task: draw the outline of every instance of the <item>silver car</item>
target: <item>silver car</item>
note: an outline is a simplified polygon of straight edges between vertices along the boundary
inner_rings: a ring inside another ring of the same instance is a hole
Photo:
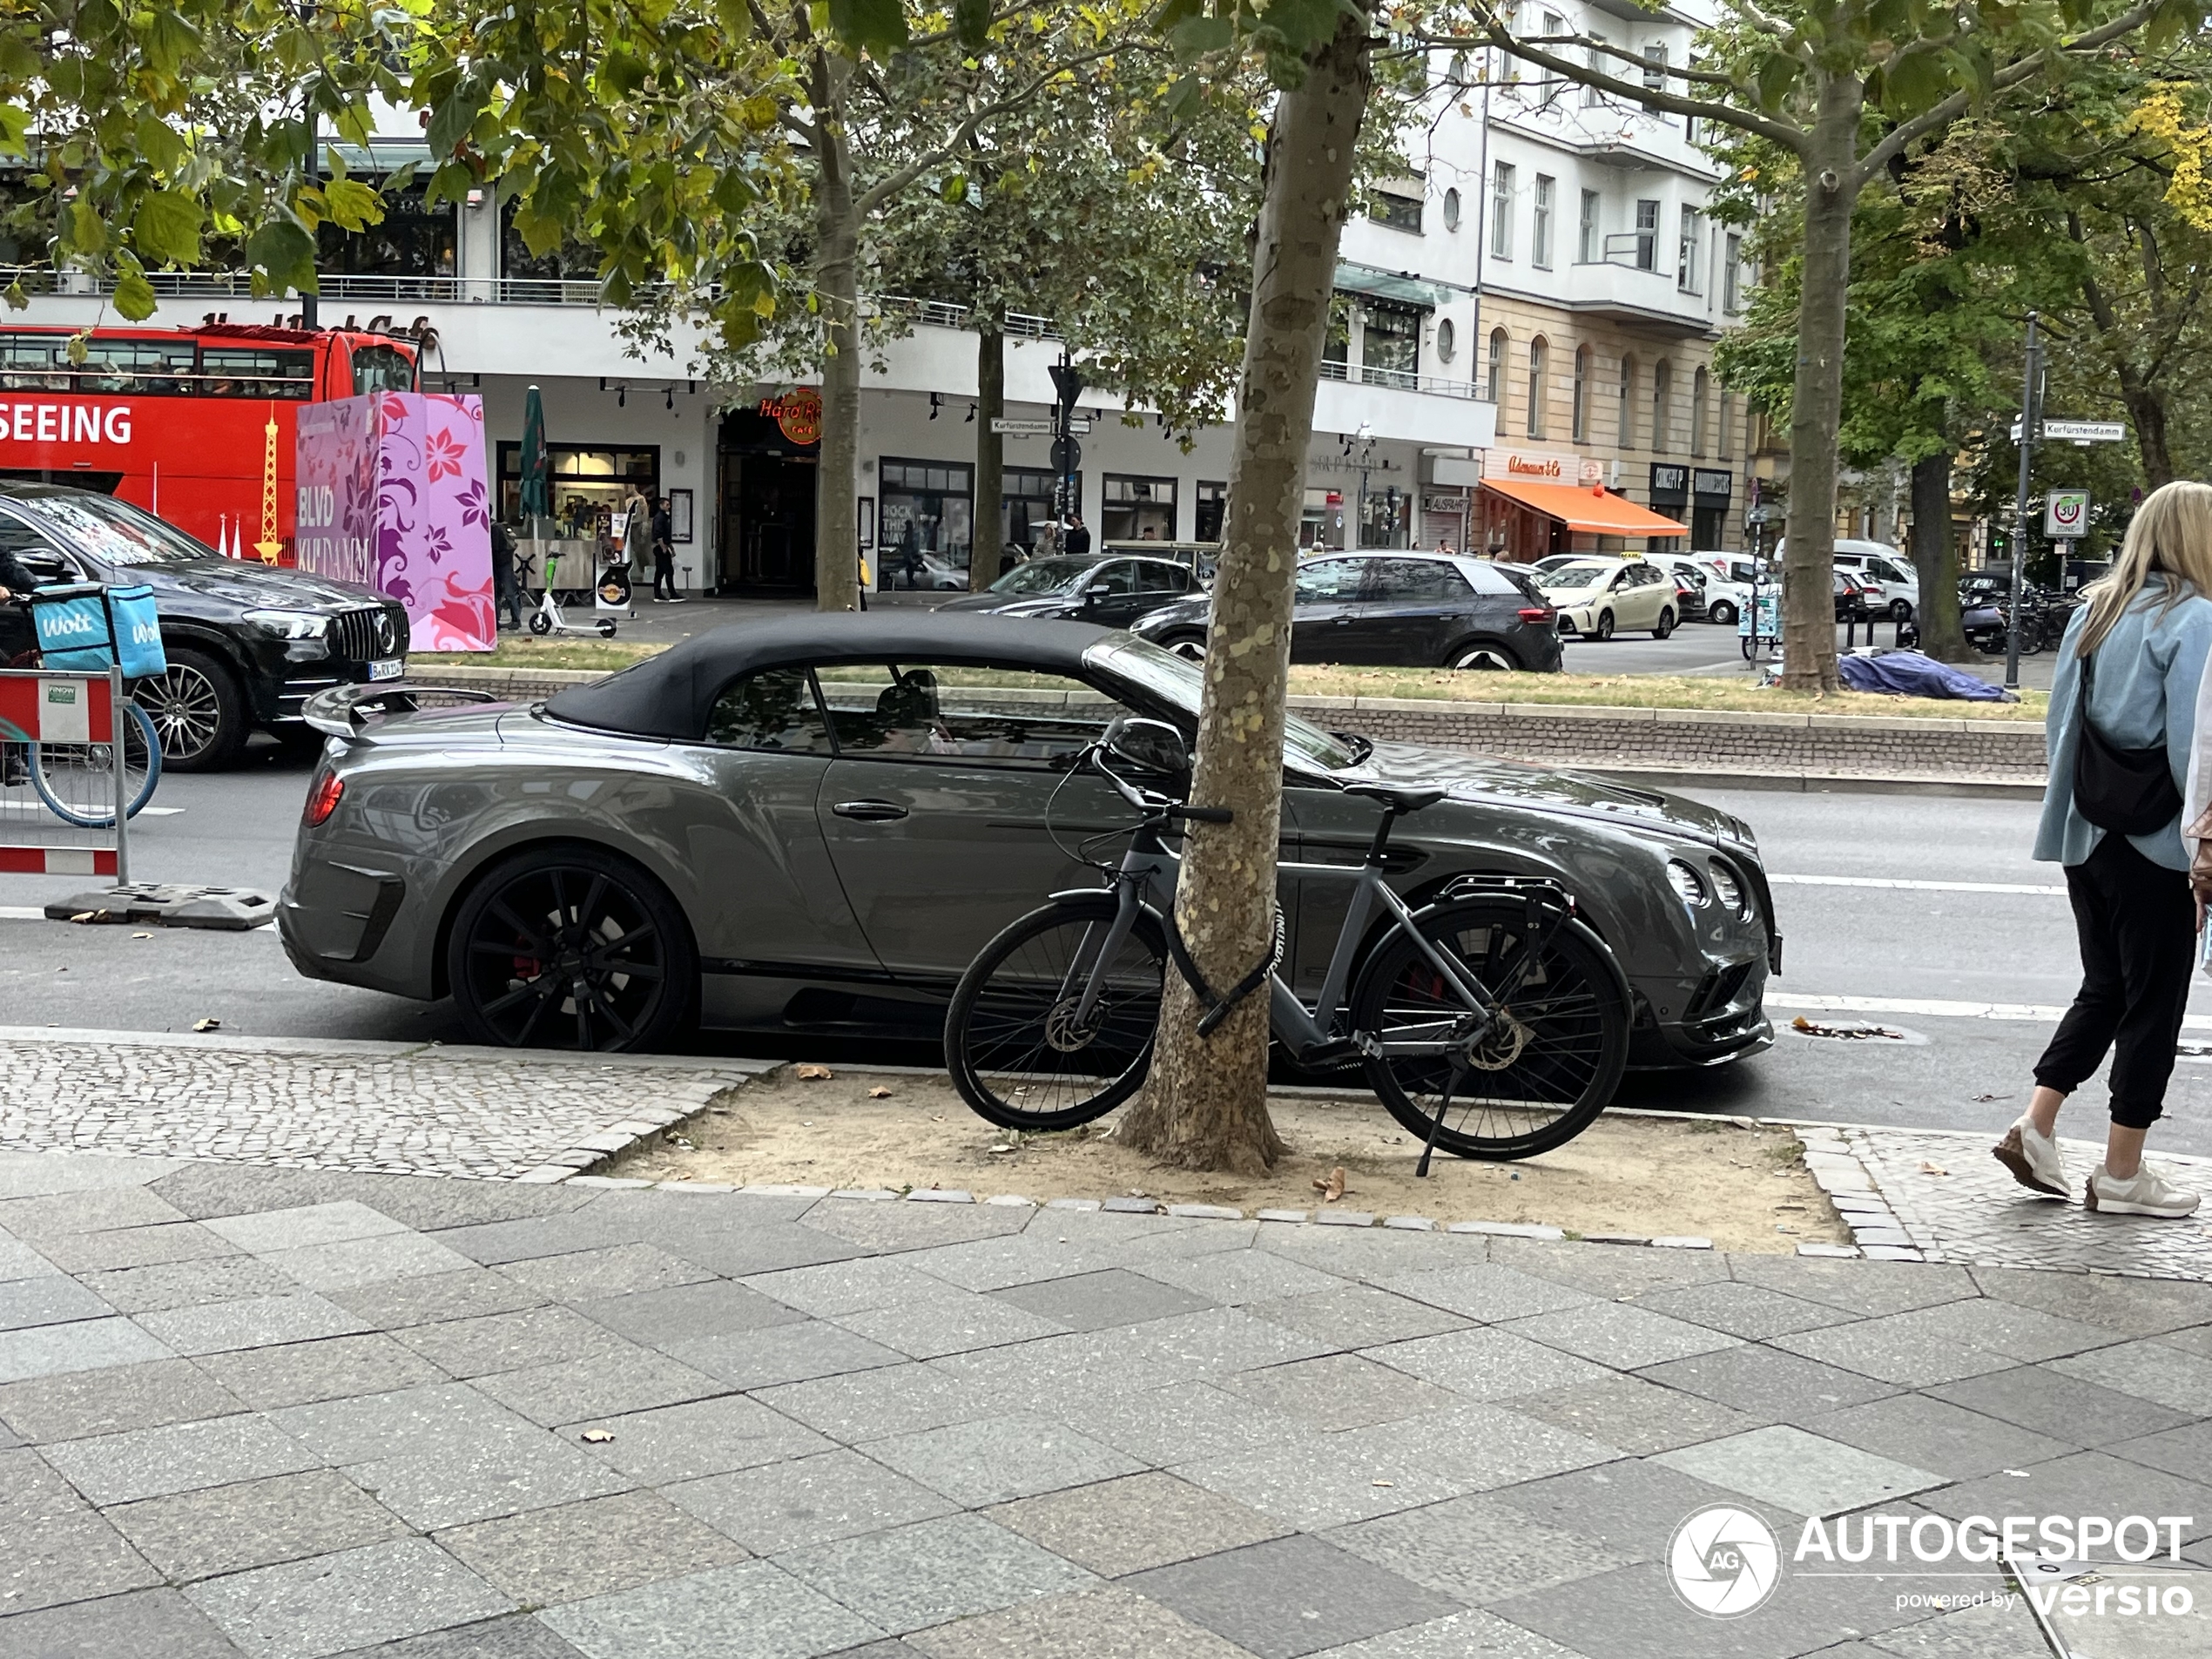
[[[1132,711],[1195,731],[1202,670],[1129,635],[1084,624],[879,610],[785,617],[726,626],[541,705],[408,710],[407,692],[345,690],[319,698],[312,716],[332,737],[311,787],[280,914],[286,948],[302,974],[423,999],[453,996],[466,1028],[484,1043],[655,1049],[695,1022],[719,1029],[934,1036],[955,979],[988,939],[1053,892],[1094,883],[1131,823],[1125,804],[1074,761],[1116,715]],[[1307,860],[1356,860],[1372,838],[1380,808],[1342,790],[1352,780],[1446,784],[1447,799],[1401,824],[1393,842],[1393,882],[1416,902],[1466,873],[1535,874],[1560,881],[1617,956],[1636,997],[1634,1063],[1701,1065],[1768,1046],[1762,988],[1781,948],[1753,836],[1737,819],[1680,798],[1452,751],[1328,733],[1292,717],[1285,739],[1285,856]],[[1293,984],[1317,988],[1347,887],[1283,883]]]

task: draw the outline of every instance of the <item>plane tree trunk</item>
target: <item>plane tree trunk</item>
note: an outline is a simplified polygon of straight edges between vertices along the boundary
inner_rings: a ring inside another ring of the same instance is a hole
[[[858,276],[860,225],[845,119],[846,90],[853,72],[849,61],[819,44],[810,57],[818,164],[813,203],[817,244],[814,272],[823,333],[822,415],[817,484],[815,565],[818,609],[826,611],[851,610],[858,607],[858,435],[861,372]]]

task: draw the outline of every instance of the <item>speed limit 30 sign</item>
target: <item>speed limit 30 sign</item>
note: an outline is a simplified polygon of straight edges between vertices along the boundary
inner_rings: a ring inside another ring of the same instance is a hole
[[[2078,539],[2085,535],[2090,501],[2089,492],[2081,489],[2049,491],[2047,500],[2045,530],[2047,537],[2055,539]]]

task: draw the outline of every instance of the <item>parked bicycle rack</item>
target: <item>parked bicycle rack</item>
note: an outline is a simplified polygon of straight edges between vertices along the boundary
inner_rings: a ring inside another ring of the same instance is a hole
[[[111,669],[104,675],[34,670],[0,670],[0,767],[7,784],[0,792],[0,873],[99,875],[129,882],[127,786],[125,746],[114,741],[116,711],[125,701],[121,670]],[[110,826],[78,828],[55,812],[42,796],[42,786],[83,817],[112,816]]]

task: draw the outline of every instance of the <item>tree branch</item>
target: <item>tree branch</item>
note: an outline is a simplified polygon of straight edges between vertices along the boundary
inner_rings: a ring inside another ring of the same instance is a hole
[[[916,179],[954,156],[985,122],[1027,105],[1042,88],[1072,69],[1116,55],[1108,48],[1055,64],[1015,92],[970,112],[940,145],[855,196],[855,210],[864,217],[913,184]]]

